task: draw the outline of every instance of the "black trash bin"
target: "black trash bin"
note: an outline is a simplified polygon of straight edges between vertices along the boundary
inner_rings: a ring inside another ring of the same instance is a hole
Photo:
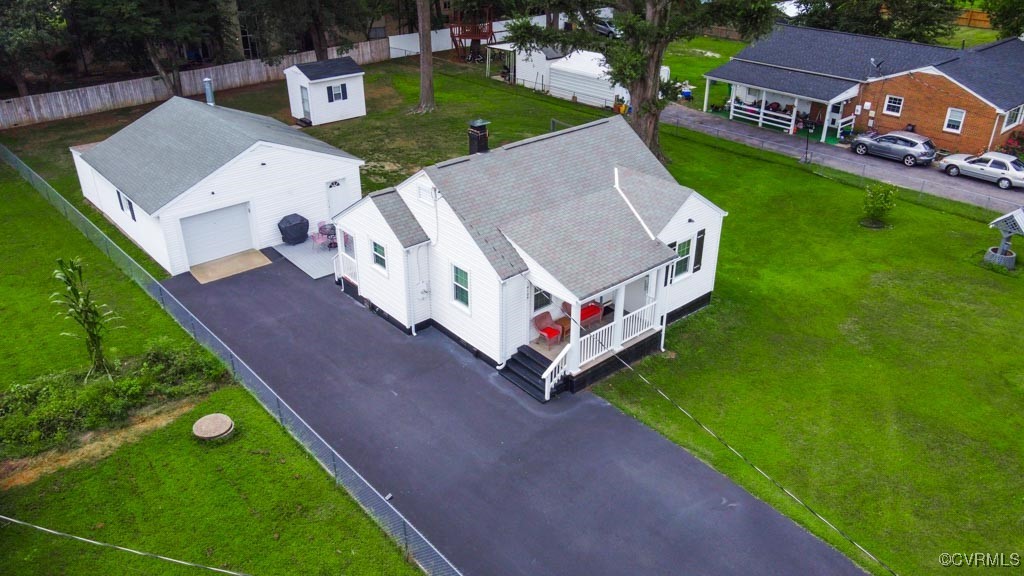
[[[281,233],[283,242],[292,245],[302,244],[308,238],[309,225],[309,221],[305,218],[297,214],[292,214],[284,217],[279,223],[278,227]]]

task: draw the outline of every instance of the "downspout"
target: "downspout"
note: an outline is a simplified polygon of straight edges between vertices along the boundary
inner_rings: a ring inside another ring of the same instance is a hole
[[[997,112],[995,116],[995,121],[988,145],[986,151],[991,150],[995,135],[999,124],[1000,114]]]
[[[416,336],[416,324],[415,303],[415,299],[410,293],[410,287],[408,283],[409,273],[409,254],[413,248],[409,248],[404,250],[406,277],[406,288],[405,288],[407,304],[407,313],[409,316],[411,332],[411,336]],[[419,270],[417,266],[417,278],[419,274]]]
[[[505,367],[506,361],[504,360],[505,354],[505,347],[506,335],[504,330],[505,324],[504,292],[506,285],[506,280],[502,279],[499,285],[499,322],[498,326],[499,330],[499,355],[504,359],[496,367],[497,370],[501,370]]]

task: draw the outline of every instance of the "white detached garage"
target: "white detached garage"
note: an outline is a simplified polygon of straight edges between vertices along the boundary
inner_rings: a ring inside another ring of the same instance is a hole
[[[360,198],[359,168],[363,160],[267,117],[175,97],[102,142],[71,148],[84,196],[171,274],[185,273],[192,266],[254,248],[259,249],[281,244],[281,236],[276,224],[285,216],[296,212],[315,224],[327,221]]]
[[[307,121],[311,126],[364,116],[366,112],[363,78],[365,71],[350,57],[341,57],[332,59],[295,65],[284,70],[289,98],[291,114],[294,118]]]

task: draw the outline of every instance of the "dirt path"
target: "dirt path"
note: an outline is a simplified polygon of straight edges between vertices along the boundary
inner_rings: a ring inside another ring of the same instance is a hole
[[[108,456],[121,446],[137,441],[149,432],[166,426],[191,409],[199,402],[200,398],[187,398],[143,409],[132,416],[126,426],[117,429],[98,432],[88,432],[80,438],[81,445],[75,449],[64,451],[53,450],[31,457],[0,462],[0,491],[32,483],[41,477],[67,467],[93,462]]]

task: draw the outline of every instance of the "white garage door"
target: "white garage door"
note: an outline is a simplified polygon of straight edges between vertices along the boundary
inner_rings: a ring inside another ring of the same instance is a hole
[[[244,203],[181,219],[182,231],[189,264],[191,266],[247,250],[253,248],[249,218],[248,204]]]

